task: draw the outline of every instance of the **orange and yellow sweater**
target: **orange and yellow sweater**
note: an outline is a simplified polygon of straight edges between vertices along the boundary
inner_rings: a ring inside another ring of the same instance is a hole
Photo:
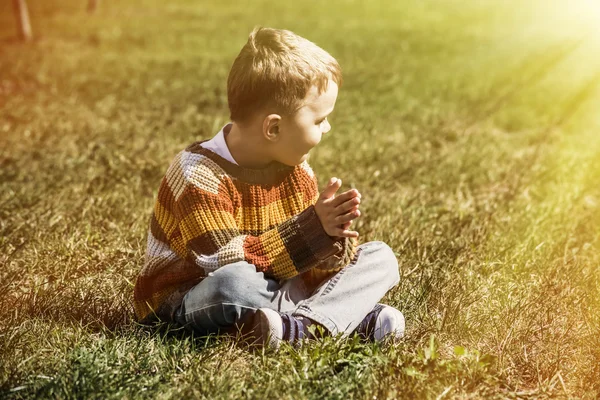
[[[244,260],[252,264],[267,277],[281,281],[302,274],[305,281],[315,283],[346,266],[356,254],[356,241],[342,238],[331,238],[324,230],[314,209],[314,205],[319,195],[316,177],[307,162],[293,167],[274,162],[264,169],[248,169],[232,163],[195,142],[177,155],[169,167],[160,185],[156,202],[150,219],[145,262],[134,287],[134,306],[137,317],[142,321],[157,319],[171,320],[187,291],[202,280],[208,273],[228,264]]]

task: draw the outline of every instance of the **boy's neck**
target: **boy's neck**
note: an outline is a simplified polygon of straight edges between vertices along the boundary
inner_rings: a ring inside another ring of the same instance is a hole
[[[268,166],[273,160],[268,151],[268,147],[269,143],[262,137],[262,131],[251,126],[241,126],[232,121],[232,126],[228,134],[225,135],[225,140],[231,154],[235,161],[242,167],[254,169],[259,169]]]

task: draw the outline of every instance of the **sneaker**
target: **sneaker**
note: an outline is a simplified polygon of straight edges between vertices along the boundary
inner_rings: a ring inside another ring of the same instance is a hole
[[[252,344],[274,349],[278,349],[283,341],[295,344],[299,344],[304,339],[313,338],[307,329],[310,324],[307,324],[305,319],[296,317],[290,314],[280,313],[272,309],[266,308],[259,308],[254,316],[252,326],[252,331],[251,335],[253,340]]]
[[[382,341],[388,337],[398,339],[404,336],[405,326],[405,320],[403,314],[398,310],[390,306],[381,304],[377,304],[373,309],[363,320],[356,329],[355,332],[365,339],[373,341]]]

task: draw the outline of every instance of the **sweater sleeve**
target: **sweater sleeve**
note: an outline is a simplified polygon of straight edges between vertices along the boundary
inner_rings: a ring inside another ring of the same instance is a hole
[[[233,201],[225,189],[211,193],[189,184],[177,201],[177,209],[180,216],[179,225],[188,260],[208,272],[213,271],[225,265],[243,260],[255,265],[258,271],[263,271],[265,275],[279,280],[288,279],[311,269],[343,250],[343,244],[328,235],[323,228],[312,204],[297,214],[274,227],[260,234],[254,235],[241,232],[235,221]]]

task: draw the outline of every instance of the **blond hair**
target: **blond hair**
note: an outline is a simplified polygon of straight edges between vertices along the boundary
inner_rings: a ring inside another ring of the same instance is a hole
[[[227,86],[228,101],[230,112],[230,120],[238,122],[246,122],[258,111],[267,109],[286,115],[293,115],[302,105],[302,101],[312,86],[316,85],[320,95],[326,90],[330,78],[340,87],[342,83],[341,68],[336,60],[327,52],[312,42],[288,30],[257,27],[250,34],[248,40],[233,63],[228,79]]]

